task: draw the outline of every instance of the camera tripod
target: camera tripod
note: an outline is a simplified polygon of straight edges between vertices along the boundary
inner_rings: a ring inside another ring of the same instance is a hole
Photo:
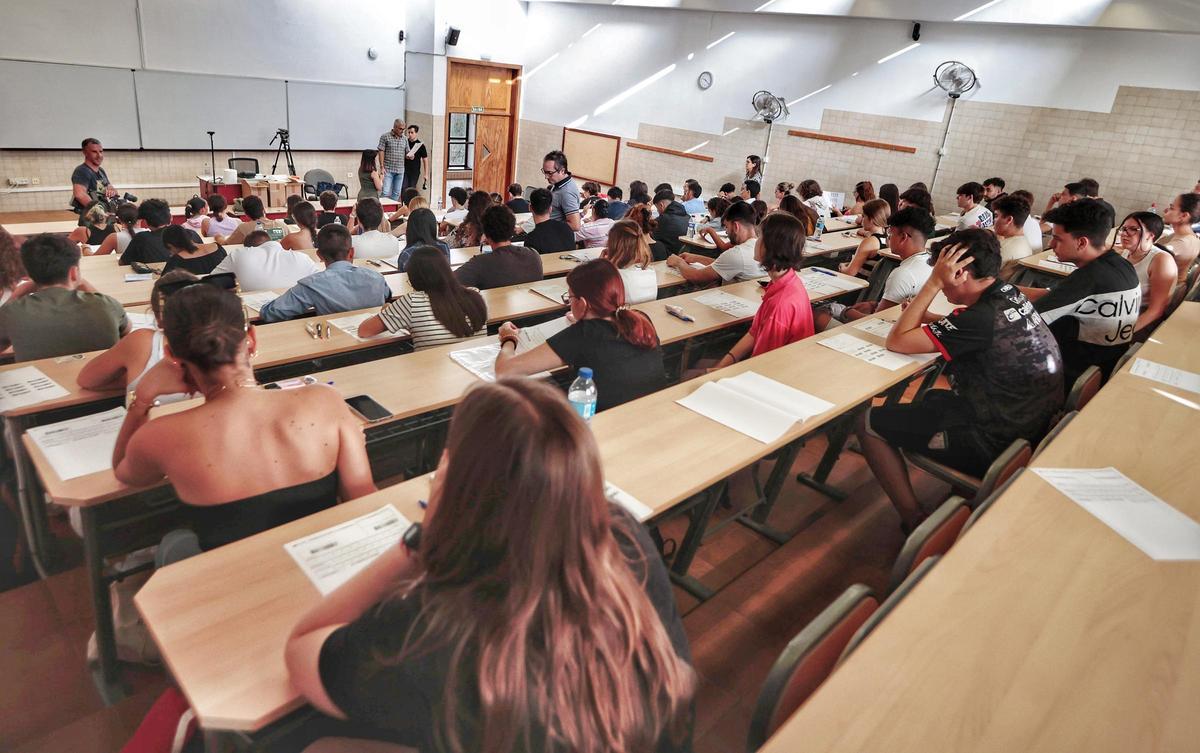
[[[271,174],[277,174],[277,168],[281,154],[286,154],[286,163],[289,171],[288,175],[297,175],[290,143],[289,130],[281,128],[276,130],[276,134],[269,143],[269,145],[274,144],[277,138],[279,141]]]

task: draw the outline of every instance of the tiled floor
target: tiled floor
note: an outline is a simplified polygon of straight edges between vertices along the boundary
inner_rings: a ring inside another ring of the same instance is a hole
[[[850,495],[839,503],[789,479],[770,522],[783,532],[799,531],[782,547],[739,525],[728,525],[702,546],[693,571],[709,585],[724,584],[715,597],[703,604],[676,590],[701,683],[697,700],[696,753],[728,753],[744,750],[749,720],[761,684],[778,653],[801,628],[849,585],[859,581],[881,591],[903,539],[897,518],[860,456],[846,451],[830,480]],[[93,626],[83,570],[76,569],[0,594],[0,666],[5,674],[0,683],[0,751],[34,752],[108,753],[120,749],[167,681],[160,670],[139,670],[127,672],[134,695],[113,707],[103,708],[85,668],[85,643]],[[922,498],[937,501],[947,490],[916,472],[913,479]],[[795,469],[813,469],[825,444],[818,439],[799,454]],[[733,479],[734,500],[749,500],[750,478],[744,473]],[[678,537],[682,527],[672,523],[665,533]]]

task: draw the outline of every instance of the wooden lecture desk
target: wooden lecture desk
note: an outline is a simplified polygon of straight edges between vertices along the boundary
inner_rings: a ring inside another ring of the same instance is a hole
[[[1200,562],[1155,561],[1032,472],[1026,470],[791,719],[761,748],[766,753],[841,751],[1028,753],[1163,751],[1196,751],[1200,740]],[[1200,520],[1200,476],[1193,472],[1197,453],[1197,394],[1131,375],[1127,366],[1113,378],[1032,464],[1032,468],[1115,468],[1193,520]],[[1200,350],[1194,334],[1200,326],[1200,303],[1186,302],[1158,328],[1136,357],[1200,372]]]
[[[1069,275],[1077,269],[1076,264],[1058,261],[1053,251],[1045,251],[1017,260],[1019,268],[1013,279],[1014,284],[1029,286],[1035,284],[1043,286],[1050,286]]]
[[[592,421],[607,479],[648,506],[651,522],[692,504],[704,518],[702,508],[714,506],[725,478],[774,452],[797,445],[802,438],[878,395],[908,381],[922,369],[917,365],[892,372],[818,345],[830,331],[598,414]],[[285,551],[282,544],[391,504],[412,521],[424,517],[417,501],[429,494],[428,474],[403,483],[159,570],[134,598],[172,673],[206,731],[254,734],[304,704],[289,682],[282,657],[285,638],[299,617],[321,597]],[[693,392],[701,383],[751,370],[830,401],[835,408],[794,427],[778,441],[767,445],[678,405],[676,400]],[[784,476],[790,472],[790,463],[780,461]],[[878,343],[875,336],[859,331],[860,336]],[[664,472],[664,468],[687,469],[679,472]]]
[[[416,432],[429,432],[430,418],[451,407],[478,378],[448,357],[454,351],[495,342],[494,336],[382,359],[313,374],[315,381],[330,383],[344,395],[369,394],[394,413],[391,418],[367,426],[368,442],[407,439]],[[34,474],[51,502],[81,509],[87,562],[97,624],[100,666],[96,676],[98,686],[107,699],[121,696],[112,636],[103,558],[124,544],[113,532],[121,528],[120,515],[140,514],[139,498],[152,492],[158,498],[171,498],[169,486],[162,484],[136,490],[118,482],[110,469],[69,480],[60,480],[36,444],[26,434],[22,439],[24,453],[32,469],[28,485],[32,487]],[[650,316],[664,345],[689,344],[693,338],[711,335],[748,322],[749,318],[737,318],[692,300],[708,291],[697,291],[635,306]],[[49,405],[30,406],[6,418],[6,426],[11,425],[13,437]],[[762,294],[757,280],[723,286],[722,291],[754,300]],[[852,289],[812,296],[815,302],[865,286],[864,281],[842,276]],[[687,323],[667,314],[665,307],[667,303],[678,305],[696,321]],[[73,384],[72,374],[51,370],[64,387]],[[78,402],[91,402],[107,396],[92,394],[71,397]],[[522,298],[540,307],[539,295],[525,290]],[[306,347],[305,336],[296,333],[294,348]],[[30,500],[42,498],[31,490],[26,495]],[[505,291],[503,295],[517,295],[516,291]],[[96,411],[78,410],[75,415]],[[444,426],[445,418],[436,418]]]

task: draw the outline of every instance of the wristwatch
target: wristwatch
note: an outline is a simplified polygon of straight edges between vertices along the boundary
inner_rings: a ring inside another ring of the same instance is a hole
[[[422,523],[416,522],[409,527],[402,536],[402,544],[409,550],[413,552],[419,552],[422,533]]]

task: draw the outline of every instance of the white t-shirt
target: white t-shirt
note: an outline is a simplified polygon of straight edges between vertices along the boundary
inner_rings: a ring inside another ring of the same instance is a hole
[[[384,233],[377,230],[370,230],[352,237],[352,244],[356,259],[381,258],[388,258],[398,256],[400,249],[399,239],[389,233]]]
[[[926,251],[904,259],[889,275],[885,283],[882,299],[898,304],[915,297],[931,275],[932,268],[929,264],[930,252]]]
[[[991,211],[981,204],[977,204],[970,210],[962,214],[957,223],[956,230],[962,230],[972,228],[989,228],[993,226],[994,219]]]
[[[1040,253],[1043,249],[1043,236],[1040,223],[1031,213],[1027,218],[1023,226],[1023,233],[1034,253]]]
[[[301,279],[321,271],[323,266],[305,253],[286,250],[276,241],[269,241],[258,247],[230,246],[226,248],[227,256],[213,269],[213,274],[231,272],[236,274],[241,291],[246,292],[286,288],[291,288]]]
[[[1023,233],[1018,235],[1006,238],[999,238],[1001,250],[1002,263],[1006,266],[1014,264],[1020,259],[1035,254],[1034,250],[1030,245],[1026,236]]]
[[[625,304],[635,304],[655,300],[658,292],[657,275],[654,269],[643,269],[632,266],[618,270],[625,286]]]
[[[459,223],[466,218],[468,211],[465,207],[460,209],[448,210],[442,218],[444,222],[455,224]]]
[[[711,267],[725,282],[750,280],[762,277],[767,274],[754,258],[754,251],[758,240],[755,236],[746,241],[730,248],[724,252],[712,263]]]

